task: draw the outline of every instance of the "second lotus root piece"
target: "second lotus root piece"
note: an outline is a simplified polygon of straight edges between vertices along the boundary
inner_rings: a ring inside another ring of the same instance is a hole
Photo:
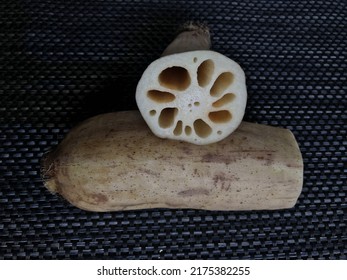
[[[162,57],[152,62],[144,72],[137,86],[136,93],[137,104],[142,115],[147,124],[155,135],[161,138],[175,139],[200,145],[215,143],[227,137],[240,125],[244,115],[247,99],[247,95],[245,75],[241,67],[234,61],[219,53],[208,50],[210,46],[210,35],[208,29],[203,25],[189,23],[170,45],[165,50]]]

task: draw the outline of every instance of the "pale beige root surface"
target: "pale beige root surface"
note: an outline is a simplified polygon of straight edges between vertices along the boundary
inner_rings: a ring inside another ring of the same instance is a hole
[[[180,31],[176,38],[171,42],[163,52],[162,56],[185,52],[199,50],[208,50],[211,46],[211,42],[209,29],[206,25],[194,22],[187,22],[182,26]]]
[[[243,122],[235,132],[223,141],[213,144],[201,146],[178,141],[160,139],[151,133],[138,111],[125,111],[100,115],[87,120],[70,131],[54,152],[47,155],[43,161],[43,176],[47,189],[60,194],[72,204],[83,209],[93,211],[110,211],[152,208],[188,208],[212,210],[246,210],[290,208],[294,206],[302,190],[303,178],[303,163],[300,151],[293,135],[289,130],[262,125]]]

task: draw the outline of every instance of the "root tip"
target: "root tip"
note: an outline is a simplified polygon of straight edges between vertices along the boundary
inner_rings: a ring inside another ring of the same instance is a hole
[[[208,33],[209,34],[210,32],[208,27],[207,24],[201,22],[193,21],[188,21],[181,25],[177,32],[178,34],[187,31],[199,31],[204,33]]]
[[[41,162],[41,167],[40,174],[41,172],[41,177],[46,188],[50,191],[54,193],[57,192],[57,189],[54,178],[55,174],[55,169],[54,162],[52,159],[52,152],[50,151],[43,155]]]

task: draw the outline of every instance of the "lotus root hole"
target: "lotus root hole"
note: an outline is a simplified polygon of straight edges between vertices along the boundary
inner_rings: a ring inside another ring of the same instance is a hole
[[[166,128],[171,127],[174,123],[175,118],[177,114],[178,110],[177,108],[164,108],[161,112],[159,118],[159,126],[162,128]]]
[[[212,132],[212,128],[204,121],[201,119],[196,119],[194,123],[194,128],[195,132],[199,137],[204,138],[208,137]]]
[[[221,107],[230,103],[235,99],[235,95],[233,93],[229,93],[227,94],[226,94],[221,98],[213,103],[212,106],[217,108]]]
[[[210,60],[206,60],[199,65],[197,72],[197,78],[199,86],[204,87],[205,87],[210,83],[214,70],[214,65],[213,61],[209,59]]]
[[[147,96],[153,101],[157,102],[158,103],[163,103],[170,102],[174,100],[175,100],[175,96],[171,93],[157,90],[151,90],[147,92]]]
[[[187,89],[190,85],[191,81],[189,73],[185,68],[176,66],[172,66],[174,67],[167,68],[161,72],[158,78],[161,85],[165,87],[173,90],[177,90],[181,91]]]
[[[178,121],[175,128],[173,132],[175,136],[176,135],[177,136],[182,134],[182,121]]]
[[[229,111],[225,110],[220,110],[222,111],[218,111],[210,112],[209,115],[210,120],[215,123],[224,123],[230,121],[232,119],[232,115]]]
[[[190,126],[186,126],[185,129],[185,133],[188,137],[191,133],[192,131],[192,129]]]
[[[155,116],[156,114],[156,110],[152,110],[149,112],[150,116]]]
[[[234,77],[235,76],[231,73],[229,72],[225,72],[221,74],[220,74],[214,83],[210,91],[211,96],[218,97],[223,94],[224,91],[232,84]]]

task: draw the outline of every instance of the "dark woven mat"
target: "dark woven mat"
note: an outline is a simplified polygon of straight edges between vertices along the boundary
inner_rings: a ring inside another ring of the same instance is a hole
[[[0,258],[9,259],[177,259],[319,259],[346,259],[346,186],[347,176],[346,133],[347,127],[346,102],[347,80],[347,2],[343,0],[321,1],[268,1],[262,0],[236,1],[132,1],[128,0],[84,1],[22,1],[0,1],[0,250]],[[100,113],[121,110],[136,109],[134,95],[137,82],[146,66],[156,58],[173,38],[176,28],[187,20],[198,20],[208,23],[212,31],[213,49],[222,53],[237,61],[246,71],[249,97],[245,120],[289,128],[296,136],[303,154],[305,166],[305,179],[303,191],[295,208],[281,211],[225,212],[159,209],[98,214],[86,212],[71,206],[60,197],[52,195],[43,187],[40,177],[40,159],[43,153],[58,143],[75,123]]]

